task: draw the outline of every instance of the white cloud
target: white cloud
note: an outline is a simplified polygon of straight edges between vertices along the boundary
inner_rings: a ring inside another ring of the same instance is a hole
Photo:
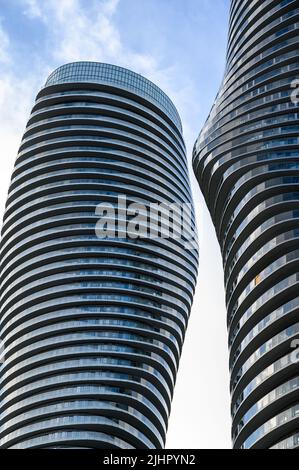
[[[38,17],[43,21],[47,34],[48,47],[54,66],[73,61],[84,60],[114,63],[126,67],[130,68],[154,81],[172,96],[183,97],[182,101],[186,101],[187,93],[182,89],[176,90],[173,78],[176,74],[172,67],[161,66],[162,59],[147,52],[138,53],[127,46],[125,39],[121,35],[116,25],[114,16],[117,12],[117,8],[122,0],[89,0],[86,9],[86,1],[80,0],[29,0],[23,0],[28,15]]]
[[[121,41],[117,30],[113,25],[111,19],[117,8],[119,0],[89,0],[87,9],[86,3],[79,0],[35,0],[22,0],[25,7],[24,13],[31,18],[38,17],[43,21],[48,39],[49,47],[53,62],[54,61],[66,62],[74,60],[103,60],[107,57],[117,56],[121,49]]]
[[[24,12],[23,13],[30,18],[42,18],[42,12],[40,6],[40,4],[38,0],[24,0],[25,8]]]
[[[56,1],[51,0],[46,4],[49,11],[48,21],[51,21],[51,15],[55,17],[54,35],[55,34],[54,42],[60,46],[53,50],[54,58],[63,62],[75,60],[87,60],[100,61],[110,57],[118,56],[122,47],[118,31],[113,25],[111,18],[115,11],[117,3],[114,1],[97,2],[97,8],[92,1],[87,13],[82,3],[75,0],[64,0],[59,3],[59,8],[56,8]]]
[[[166,89],[171,87],[171,77],[174,71],[160,67],[159,59],[147,53],[138,53],[127,47],[121,36],[114,19],[120,0],[89,0],[87,9],[85,0],[19,0],[24,9],[23,13],[30,20],[39,20],[44,26],[44,30],[48,51],[37,52],[28,67],[25,76],[20,76],[16,71],[16,65],[14,61],[14,52],[10,44],[9,37],[0,24],[0,109],[6,111],[0,115],[0,135],[2,152],[7,155],[7,160],[11,163],[5,167],[11,170],[24,127],[34,100],[34,96],[50,72],[57,66],[67,62],[81,60],[103,61],[118,64],[132,69],[148,77]],[[3,178],[9,182],[8,172]]]
[[[149,73],[158,68],[157,60],[150,55],[145,53],[139,54],[131,50],[126,47],[116,26],[113,17],[117,10],[120,0],[90,0],[87,9],[85,3],[79,0],[49,0],[45,2],[34,0],[38,5],[43,20],[51,32],[49,37],[53,59],[60,62],[65,62],[77,60],[106,61],[125,66],[130,66],[141,73]]]
[[[8,35],[0,23],[0,126],[1,160],[5,163],[1,168],[1,177],[0,184],[1,188],[8,188],[12,169],[24,129],[34,100],[34,95],[40,84],[39,74],[36,72],[40,67],[40,63],[32,68],[28,67],[28,74],[21,76],[16,72],[14,50]],[[7,191],[2,190],[0,202],[0,212],[4,209],[5,200]]]
[[[0,20],[0,63],[8,63],[10,62],[9,51],[9,47],[10,43],[9,38],[2,25]]]
[[[19,82],[10,74],[5,74],[0,80],[0,128],[1,158],[2,162],[1,169],[1,181],[0,179],[1,190],[0,211],[3,212],[8,187],[11,175],[13,164],[17,153],[21,138],[21,134],[26,122],[32,102],[32,83],[24,81]]]

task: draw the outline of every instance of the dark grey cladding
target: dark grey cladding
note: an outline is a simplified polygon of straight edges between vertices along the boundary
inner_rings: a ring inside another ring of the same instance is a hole
[[[282,1],[232,0],[231,5],[226,70],[223,82],[208,119],[194,147],[193,167],[212,217],[221,247],[224,267],[229,337],[232,407],[232,432],[234,448],[295,448],[299,446],[299,364],[296,358],[295,346],[299,344],[299,154],[299,123],[294,80],[299,78],[299,1],[286,0]]]
[[[29,448],[163,448],[176,375],[196,281],[197,263],[197,250],[186,250],[183,239],[99,239],[95,233],[95,208],[100,202],[117,204],[118,194],[126,194],[128,203],[138,201],[148,206],[151,202],[192,203],[181,124],[177,111],[167,96],[150,81],[128,70],[107,64],[81,62],[65,65],[54,71],[38,95],[27,125],[13,172],[3,224],[1,256],[1,337],[5,345],[5,360],[1,370],[1,448]]]

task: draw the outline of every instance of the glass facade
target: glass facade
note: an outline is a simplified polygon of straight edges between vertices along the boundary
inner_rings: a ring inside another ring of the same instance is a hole
[[[229,339],[232,407],[232,435],[234,448],[258,448],[289,449],[298,447],[299,413],[298,362],[295,358],[294,345],[299,344],[299,301],[298,296],[299,272],[299,134],[298,103],[292,98],[299,75],[299,9],[297,0],[231,0],[226,70],[223,81],[209,116],[194,146],[193,167],[214,223],[222,253],[224,268]]]
[[[1,448],[163,448],[177,370],[195,288],[197,269],[197,250],[186,250],[183,239],[97,238],[95,231],[97,221],[96,206],[100,203],[117,205],[119,195],[126,195],[128,204],[138,202],[147,207],[152,203],[192,203],[188,172],[180,119],[172,102],[157,86],[134,72],[106,64],[81,62],[62,66],[52,73],[37,97],[24,134],[12,176],[3,223],[1,253],[1,338],[4,344],[4,362],[1,367]]]
[[[165,113],[175,122],[180,131],[182,131],[182,127],[180,118],[178,112],[169,98],[162,90],[149,80],[138,74],[127,69],[117,66],[109,64],[100,64],[96,62],[76,62],[64,65],[55,70],[48,78],[46,82],[46,86],[54,85],[58,83],[77,82],[107,83],[111,86],[115,84],[117,88],[121,87],[139,94],[162,108]]]

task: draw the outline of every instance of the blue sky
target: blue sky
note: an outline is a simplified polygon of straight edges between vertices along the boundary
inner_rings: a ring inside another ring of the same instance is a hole
[[[186,139],[191,140],[200,128],[207,114],[218,87],[224,68],[228,0],[53,0],[0,0],[0,50],[7,59],[0,62],[0,76],[7,74],[24,79],[30,87],[29,102],[50,71],[65,62],[84,59],[110,62],[129,67],[153,80],[165,90],[175,102],[185,122]]]
[[[2,215],[11,172],[22,134],[36,94],[45,81],[48,74],[59,65],[73,60],[92,60],[112,63],[127,67],[142,74],[156,83],[173,99],[182,118],[190,162],[192,146],[208,114],[220,84],[224,70],[229,0],[0,0],[0,114],[1,164],[0,209]],[[225,313],[220,255],[213,228],[195,180],[191,178],[198,217],[201,255],[198,287],[183,353],[170,422],[167,446],[174,448],[213,448],[230,446],[230,428]]]

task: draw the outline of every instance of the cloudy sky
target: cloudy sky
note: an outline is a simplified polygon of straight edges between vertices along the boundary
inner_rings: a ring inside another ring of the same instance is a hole
[[[2,217],[11,172],[22,135],[36,94],[50,72],[58,66],[70,61],[87,60],[107,62],[127,67],[142,74],[156,83],[170,96],[176,105],[182,118],[190,162],[193,143],[208,114],[222,78],[224,68],[229,0],[0,0],[0,139],[1,145],[0,174],[0,213]],[[167,443],[167,448],[231,448],[230,429],[227,341],[222,270],[219,250],[212,225],[196,183],[193,178],[193,190],[197,211],[200,241],[200,269],[197,290],[178,375],[169,427]]]

